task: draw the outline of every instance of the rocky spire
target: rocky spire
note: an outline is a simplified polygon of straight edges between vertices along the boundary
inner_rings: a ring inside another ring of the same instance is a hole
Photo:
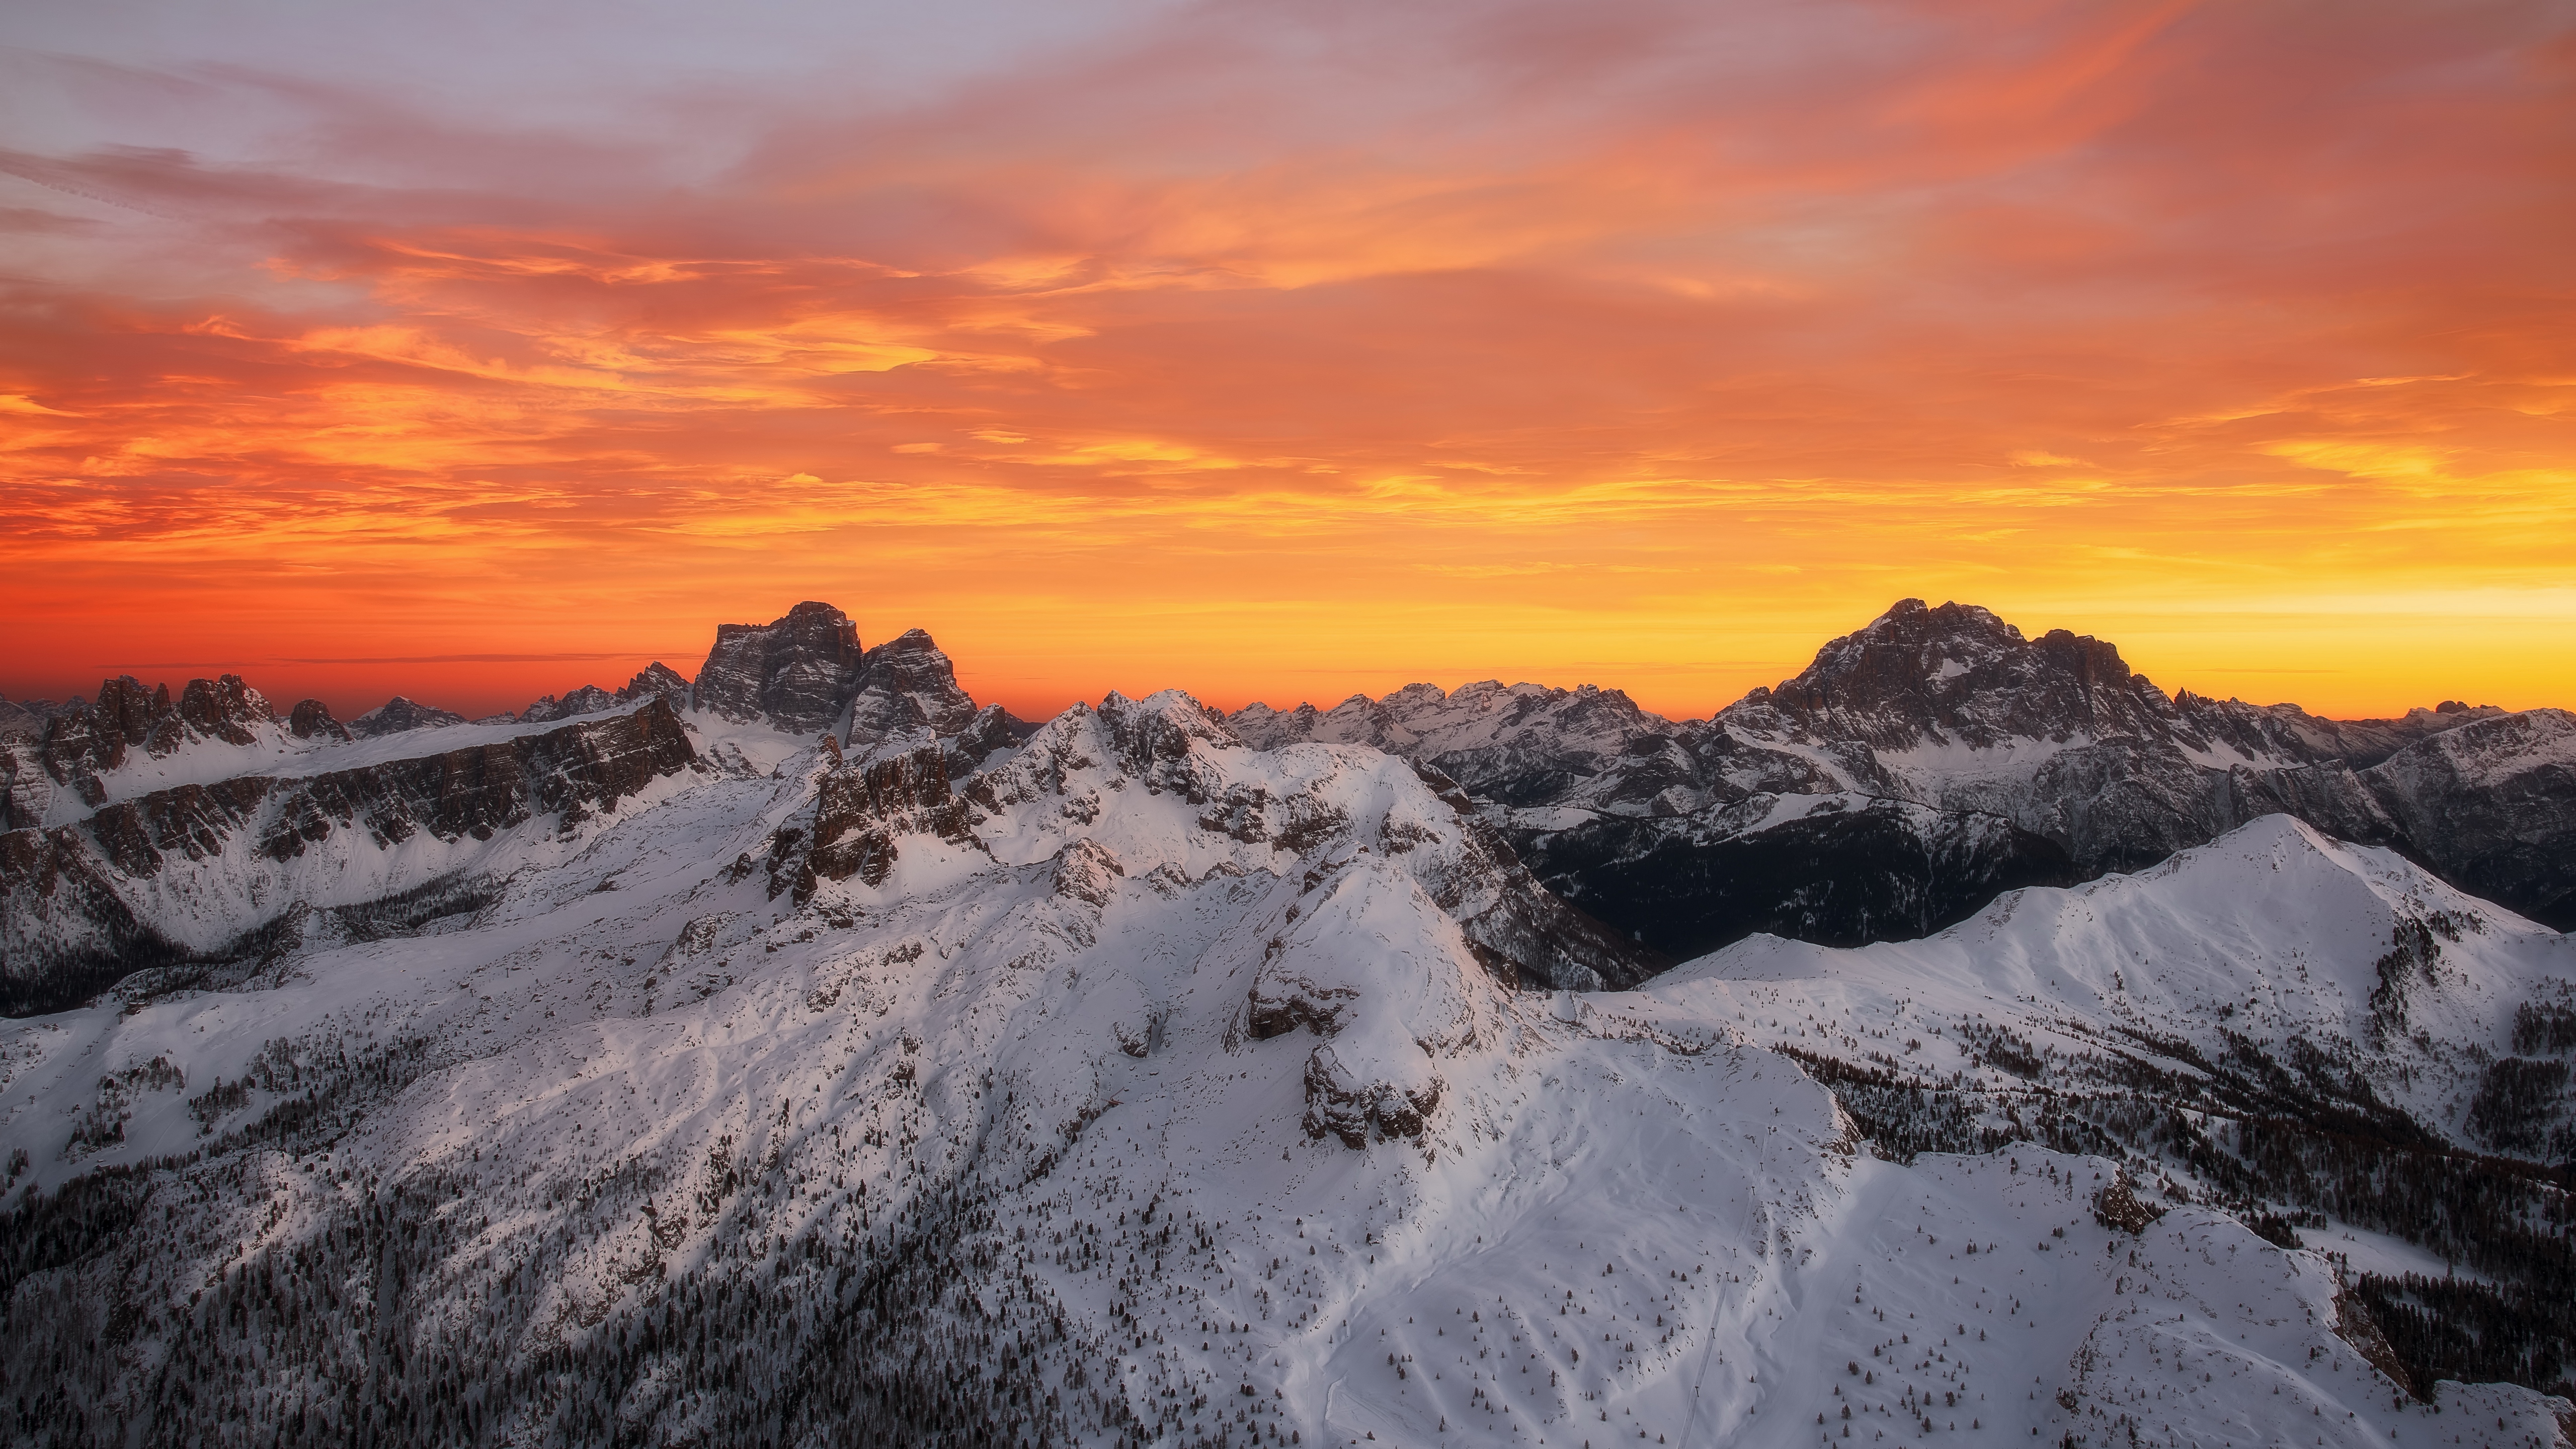
[[[657,660],[647,666],[616,692],[616,701],[621,704],[633,703],[654,694],[670,699],[675,709],[684,709],[689,705],[691,685],[689,680],[667,665]]]

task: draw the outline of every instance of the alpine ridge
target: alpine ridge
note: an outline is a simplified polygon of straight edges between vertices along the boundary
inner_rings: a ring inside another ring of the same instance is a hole
[[[1420,686],[1327,709],[1219,711],[1178,690],[1078,704],[1036,725],[973,698],[927,631],[863,641],[847,613],[810,601],[767,625],[722,625],[696,678],[655,663],[615,692],[585,684],[476,722],[400,698],[343,726],[316,700],[284,719],[237,677],[0,709],[11,790],[0,877],[0,1439],[31,1444],[1398,1446],[1988,1444],[2562,1442],[2574,1404],[2576,947],[2512,904],[2567,901],[2568,717],[2460,707],[2359,724],[2156,691],[2106,644],[1908,601],[1789,680],[1697,723],[1659,720],[1614,690]]]
[[[2341,839],[2396,847],[2462,885],[2562,928],[2576,924],[2566,886],[2576,875],[2576,777],[2567,770],[2570,719],[2563,710],[2418,709],[2397,720],[2333,722],[2297,709],[2161,692],[2102,641],[2056,629],[2031,640],[1984,608],[1904,599],[1860,632],[1828,642],[1805,671],[1697,721],[1672,722],[1642,711],[1618,691],[1475,683],[1450,694],[1425,684],[1322,711],[1251,706],[1233,718],[1247,738],[1367,741],[1442,769],[1461,782],[1551,887],[1673,955],[1697,954],[1758,930],[1841,944],[1920,935],[1960,919],[1999,891],[2141,868],[2265,814],[2290,813]],[[1810,862],[1766,885],[1762,863],[1794,857]]]

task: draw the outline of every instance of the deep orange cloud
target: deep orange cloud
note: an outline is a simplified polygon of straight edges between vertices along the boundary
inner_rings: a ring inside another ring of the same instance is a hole
[[[475,712],[702,652],[713,624],[829,597],[876,637],[924,624],[961,660],[969,689],[1034,714],[1104,690],[1183,685],[1228,705],[1495,676],[1623,685],[1653,708],[1703,714],[1904,594],[1983,601],[2026,625],[2103,633],[2162,684],[2365,714],[2456,696],[2511,705],[2576,702],[2576,305],[2576,56],[2564,14],[2541,5],[2087,5],[1974,5],[1199,8],[892,109],[825,93],[694,98],[744,141],[727,164],[675,180],[645,147],[403,111],[360,90],[225,75],[305,118],[292,158],[130,149],[1,155],[0,240],[14,258],[0,302],[0,601],[12,623],[0,692],[63,695],[114,671],[172,678],[235,667],[272,692],[360,708],[396,688]]]

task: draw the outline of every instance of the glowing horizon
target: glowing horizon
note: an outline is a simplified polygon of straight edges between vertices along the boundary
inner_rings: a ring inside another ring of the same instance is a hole
[[[2032,635],[2058,626],[2107,639],[2156,684],[2358,718],[2438,702],[2576,705],[2576,193],[2576,26],[2545,6],[1992,4],[1445,6],[1399,14],[1336,3],[961,8],[938,19],[783,4],[741,24],[670,6],[462,7],[437,23],[262,3],[195,9],[119,0],[0,32],[0,597],[0,695],[86,695],[103,675],[242,674],[274,698],[364,708],[395,692],[480,715],[661,660],[693,673],[718,622],[764,622],[805,597],[844,607],[868,642],[928,627],[974,694],[1035,718],[1112,688],[1320,705],[1421,680],[1602,684],[1674,718],[1705,716],[1907,596],[1985,604]]]

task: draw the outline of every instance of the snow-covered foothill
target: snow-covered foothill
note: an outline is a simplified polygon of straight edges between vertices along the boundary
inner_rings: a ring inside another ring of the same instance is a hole
[[[2566,998],[2576,986],[2576,941],[2453,888],[2388,849],[2340,843],[2287,816],[2266,816],[2149,869],[2074,886],[2016,891],[1933,937],[1843,950],[1759,935],[1666,973],[1650,988],[1659,993],[1713,991],[1729,999],[1758,1039],[1863,1064],[1892,1054],[1918,1074],[2004,1088],[2045,1076],[2045,1067],[1997,1060],[1993,1030],[2010,1037],[2002,1056],[2121,1057],[2177,1063],[2169,1044],[2188,1043],[2209,1061],[2249,1050],[2283,1063],[2312,1060],[2360,1078],[2379,1099],[2460,1140],[2482,1071],[2512,1053],[2517,1008]]]

